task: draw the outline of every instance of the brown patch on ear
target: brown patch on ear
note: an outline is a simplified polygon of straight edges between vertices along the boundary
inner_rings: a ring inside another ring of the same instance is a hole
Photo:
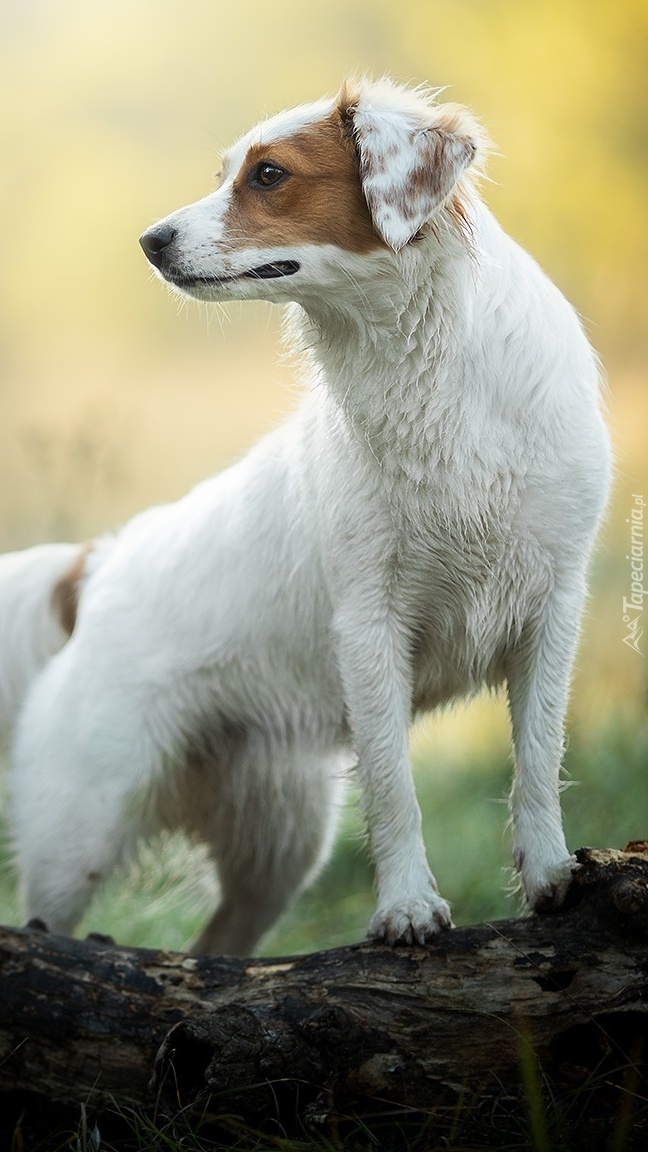
[[[75,561],[53,587],[51,600],[53,609],[68,636],[72,635],[75,626],[81,586],[85,573],[87,557],[95,546],[91,543],[87,543],[81,550]]]
[[[409,177],[408,190],[412,197],[426,191],[430,192],[434,198],[441,202],[447,194],[447,185],[456,181],[453,171],[457,164],[463,169],[469,165],[474,158],[476,150],[475,143],[468,138],[435,126],[421,134],[428,143],[426,151],[422,154],[418,167],[414,168]],[[405,213],[410,205],[404,205]]]

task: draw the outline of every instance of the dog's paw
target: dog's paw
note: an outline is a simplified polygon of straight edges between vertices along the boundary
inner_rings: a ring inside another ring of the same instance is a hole
[[[403,944],[424,944],[443,931],[453,927],[449,904],[441,897],[434,893],[425,899],[411,899],[389,908],[379,908],[370,922],[368,933],[368,938],[373,941],[392,945]]]
[[[522,867],[522,882],[528,906],[531,912],[541,914],[551,912],[561,907],[564,901],[575,871],[580,867],[574,856],[570,856],[558,863],[546,868],[532,872],[528,872]]]

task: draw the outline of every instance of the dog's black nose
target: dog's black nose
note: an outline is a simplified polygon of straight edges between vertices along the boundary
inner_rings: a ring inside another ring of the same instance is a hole
[[[172,243],[176,235],[176,231],[170,224],[163,223],[154,226],[146,231],[140,238],[139,242],[149,261],[157,267],[161,267],[166,251]]]

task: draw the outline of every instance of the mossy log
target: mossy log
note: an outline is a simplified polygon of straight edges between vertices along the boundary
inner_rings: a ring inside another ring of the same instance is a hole
[[[188,955],[120,947],[98,936],[81,941],[55,936],[38,927],[0,929],[0,1092],[37,1092],[53,1101],[104,1105],[109,1101],[167,1115],[181,1110],[237,1115],[256,1125],[263,1117],[299,1114],[312,1122],[336,1114],[368,1114],[380,1107],[425,1110],[466,1091],[488,1099],[518,1089],[528,1055],[532,1050],[547,1077],[578,1082],[592,1073],[633,1066],[637,1086],[648,1068],[648,842],[633,842],[624,852],[582,849],[565,908],[553,914],[455,929],[428,946],[392,949],[367,943],[286,959],[246,959]]]

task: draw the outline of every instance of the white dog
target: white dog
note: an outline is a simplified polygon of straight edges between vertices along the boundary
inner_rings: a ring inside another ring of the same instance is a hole
[[[562,830],[559,790],[563,721],[585,590],[585,570],[608,488],[611,456],[600,410],[597,364],[574,312],[529,256],[504,234],[477,194],[474,177],[483,162],[484,137],[469,111],[384,81],[345,86],[340,95],[282,113],[249,132],[225,157],[220,188],[146,231],[140,242],[151,263],[173,288],[202,300],[261,299],[298,305],[292,321],[309,359],[305,396],[295,414],[236,465],[174,504],[145,512],[90,554],[65,544],[7,557],[0,575],[0,711],[7,718],[26,694],[17,727],[12,790],[13,827],[28,912],[62,933],[72,929],[101,880],[141,837],[176,826],[207,842],[221,880],[222,900],[196,948],[247,953],[321,866],[332,844],[339,786],[350,763],[356,761],[376,874],[377,906],[368,935],[391,942],[424,942],[452,922],[427,861],[408,756],[408,730],[414,715],[487,686],[507,683],[515,751],[513,790],[514,857],[531,910],[560,904],[573,867]]]

